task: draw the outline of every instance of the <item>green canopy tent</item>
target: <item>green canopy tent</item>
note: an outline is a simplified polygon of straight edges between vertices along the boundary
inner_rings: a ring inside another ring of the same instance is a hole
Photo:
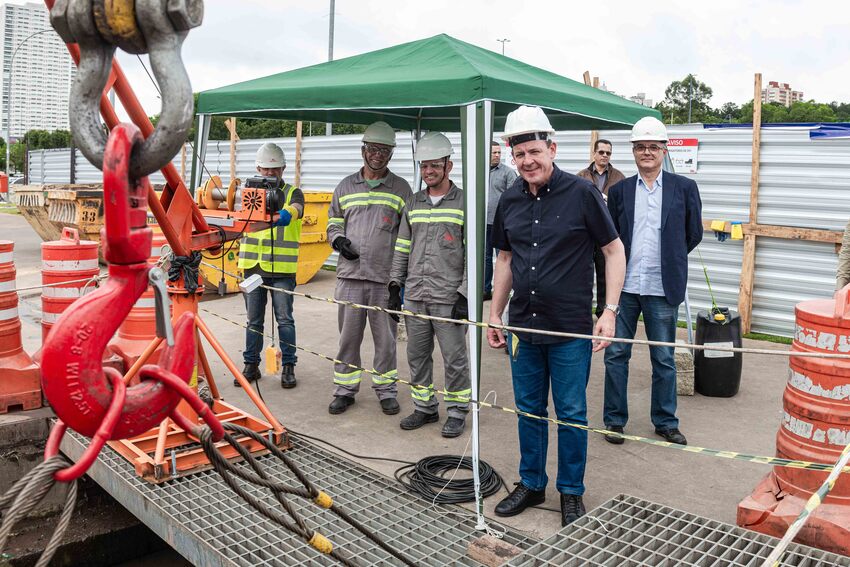
[[[658,112],[617,96],[443,34],[359,55],[200,92],[198,104],[199,121],[197,151],[192,174],[193,188],[203,155],[211,115],[366,124],[382,119],[397,129],[414,130],[460,131],[462,136],[463,186],[466,190],[467,247],[470,314],[480,322],[486,197],[489,179],[489,150],[494,128],[503,128],[506,115],[520,105],[542,106],[555,129],[625,129],[644,116],[661,116]],[[480,363],[481,328],[469,333],[470,368],[474,397],[478,399]],[[473,406],[473,455],[479,529],[485,527],[478,478],[478,406]]]

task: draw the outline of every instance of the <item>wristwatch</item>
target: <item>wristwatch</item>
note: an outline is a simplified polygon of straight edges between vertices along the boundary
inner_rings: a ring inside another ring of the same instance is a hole
[[[620,308],[620,306],[616,304],[605,304],[605,309],[612,311],[615,315],[615,316],[619,314]]]

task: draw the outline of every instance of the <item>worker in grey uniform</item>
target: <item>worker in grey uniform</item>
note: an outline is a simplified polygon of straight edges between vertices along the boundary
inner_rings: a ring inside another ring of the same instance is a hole
[[[388,309],[401,310],[401,288],[405,288],[404,297],[405,309],[414,313],[457,319],[468,319],[465,253],[464,193],[448,178],[453,165],[449,158],[453,151],[450,141],[441,133],[429,132],[417,143],[414,158],[420,165],[421,177],[427,188],[410,197],[401,220],[390,277]],[[433,382],[433,365],[434,335],[440,344],[445,370],[445,402],[448,417],[442,429],[442,437],[459,437],[463,432],[471,393],[464,325],[405,316],[408,335],[407,352],[410,367],[414,412],[399,422],[402,430],[412,430],[439,420],[437,399]]]
[[[395,132],[387,123],[379,121],[370,125],[363,134],[361,153],[364,165],[359,171],[343,179],[335,188],[329,210],[328,240],[339,254],[334,298],[366,305],[386,305],[394,247],[406,201],[412,196],[409,183],[391,172],[387,167],[396,145]],[[353,404],[362,379],[362,371],[351,367],[362,368],[360,350],[367,318],[374,343],[372,386],[379,400],[383,413],[393,415],[401,411],[397,399],[396,322],[386,313],[340,306],[338,311],[339,349],[336,359],[344,362],[334,364],[334,398],[329,407],[329,414],[342,414]]]

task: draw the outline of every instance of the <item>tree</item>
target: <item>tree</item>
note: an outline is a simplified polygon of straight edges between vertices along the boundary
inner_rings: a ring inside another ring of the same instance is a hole
[[[736,104],[732,102],[726,102],[716,112],[719,119],[726,122],[737,122],[740,117],[741,108]]]
[[[665,98],[662,104],[668,115],[677,117],[679,122],[686,122],[690,112],[691,122],[698,122],[713,121],[716,116],[708,104],[713,94],[712,89],[704,83],[697,80],[692,74],[688,74],[683,80],[672,82],[665,91]]]
[[[828,122],[834,122],[838,120],[833,105],[818,103],[810,100],[795,102],[789,108],[779,103],[767,103],[762,105],[761,124],[775,123]],[[741,106],[739,123],[752,123],[753,107],[753,100]]]

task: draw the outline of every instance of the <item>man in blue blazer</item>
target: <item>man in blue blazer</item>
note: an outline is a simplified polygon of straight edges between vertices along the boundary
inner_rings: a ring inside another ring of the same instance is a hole
[[[631,136],[632,148],[639,174],[621,181],[609,189],[608,208],[625,248],[627,260],[627,269],[616,322],[616,338],[634,338],[639,317],[642,313],[648,340],[675,342],[679,306],[685,297],[688,273],[688,254],[701,242],[703,231],[699,191],[695,181],[662,170],[668,137],[665,126],[657,118],[647,117],[635,123]],[[680,431],[677,417],[676,370],[673,347],[651,346],[650,351],[652,370],[651,417],[656,433],[669,442],[686,445],[686,438]],[[604,422],[608,430],[622,433],[628,420],[627,389],[631,344],[616,342],[608,347],[604,355],[605,367]],[[623,444],[624,438],[614,435],[607,435],[606,440],[614,444]]]

